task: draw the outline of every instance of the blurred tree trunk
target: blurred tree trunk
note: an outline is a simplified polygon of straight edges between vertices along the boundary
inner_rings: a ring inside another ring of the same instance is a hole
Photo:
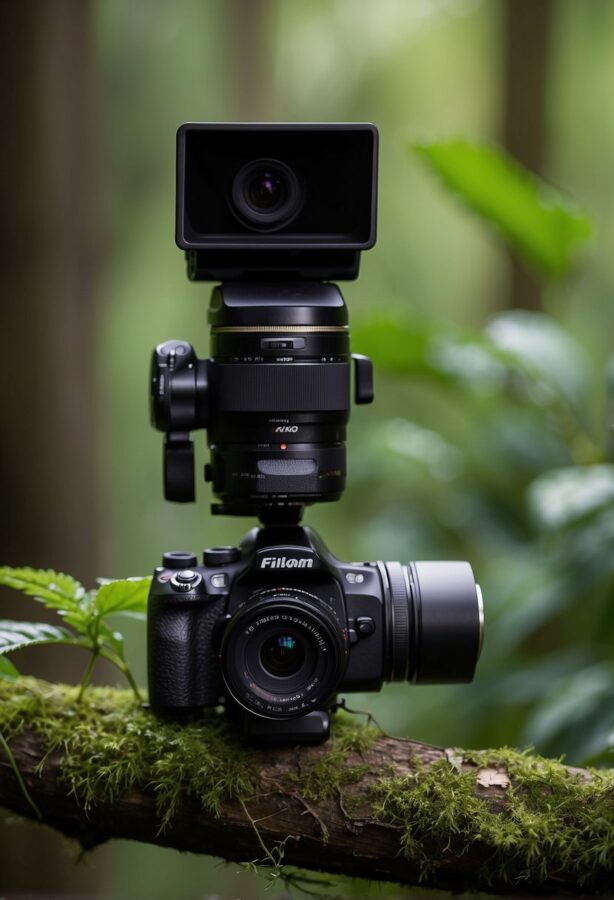
[[[534,173],[543,174],[546,145],[546,107],[548,64],[554,6],[554,0],[505,0],[505,77],[504,142],[507,150]],[[516,257],[512,257],[511,283],[509,305],[514,308],[541,309],[540,281]]]
[[[271,67],[272,5],[270,0],[226,0],[223,6],[224,16],[223,27],[227,48],[225,55],[229,74],[232,80],[234,116],[240,121],[251,121],[266,120],[270,118],[269,96]]]
[[[95,355],[92,347],[94,241],[92,207],[93,94],[92,3],[87,0],[0,0],[0,91],[3,125],[0,153],[0,331],[2,338],[2,377],[0,381],[0,562],[61,569],[91,582],[96,570],[96,530],[94,418],[91,377]],[[0,891],[72,891],[91,886],[92,872],[72,875],[72,864],[55,836],[41,829],[4,829],[0,837]],[[41,651],[34,657],[21,656],[17,663],[58,680],[75,676],[85,663],[82,656]],[[12,593],[0,595],[1,617],[44,619],[44,611],[23,603]]]

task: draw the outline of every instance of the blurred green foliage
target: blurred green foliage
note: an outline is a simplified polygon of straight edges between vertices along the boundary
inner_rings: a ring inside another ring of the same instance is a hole
[[[520,254],[546,276],[553,277],[565,274],[569,267],[575,245],[590,236],[590,223],[557,190],[536,178],[507,154],[491,146],[459,140],[447,140],[416,144],[414,149],[434,170],[449,189],[456,193],[485,220],[493,224]]]

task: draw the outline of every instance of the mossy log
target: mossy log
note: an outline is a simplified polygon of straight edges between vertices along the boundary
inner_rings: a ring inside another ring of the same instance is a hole
[[[136,705],[128,692],[107,688],[91,688],[79,704],[75,688],[27,679],[0,683],[0,732],[7,741],[27,791],[20,786],[8,755],[0,750],[0,806],[34,819],[33,801],[45,823],[80,842],[87,850],[113,838],[126,838],[263,866],[290,866],[455,890],[476,889],[507,893],[586,892],[611,888],[614,883],[614,774],[609,771],[580,770],[514,750],[482,751],[451,750],[386,736],[345,713],[336,714],[331,741],[322,747],[245,748],[223,715],[214,712],[184,725],[158,721],[150,712]]]

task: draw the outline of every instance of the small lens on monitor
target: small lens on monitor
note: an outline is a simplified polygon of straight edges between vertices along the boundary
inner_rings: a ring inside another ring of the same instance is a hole
[[[287,678],[297,673],[303,665],[305,660],[305,649],[301,640],[289,633],[277,633],[266,639],[261,648],[260,656],[263,667],[271,675],[281,678]]]
[[[281,178],[273,171],[269,169],[264,169],[256,172],[246,186],[245,191],[245,197],[248,203],[257,211],[272,211],[283,202],[286,194],[285,186]]]
[[[296,174],[285,164],[277,160],[259,159],[248,163],[239,170],[233,180],[231,194],[233,212],[243,223],[253,230],[266,232],[278,230],[289,224],[301,210],[303,203],[303,193]]]

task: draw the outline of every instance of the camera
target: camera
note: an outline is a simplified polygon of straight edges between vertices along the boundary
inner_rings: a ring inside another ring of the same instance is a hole
[[[212,506],[214,514],[265,515],[279,507],[296,512],[313,503],[340,499],[346,480],[346,429],[350,411],[351,380],[353,368],[355,403],[369,403],[373,397],[371,360],[350,352],[347,308],[338,287],[329,280],[357,276],[360,252],[375,242],[377,132],[372,125],[252,125],[188,123],[178,130],[176,243],[187,253],[189,277],[193,280],[223,280],[213,290],[209,309],[210,359],[198,359],[189,342],[168,340],[154,350],[151,373],[151,418],[154,426],[166,434],[164,457],[165,497],[185,503],[195,499],[193,430],[206,428],[211,457],[204,474],[219,502]]]
[[[193,553],[166,554],[154,574],[149,609],[149,680],[151,705],[158,713],[177,716],[224,702],[230,714],[239,720],[246,735],[253,741],[317,743],[329,734],[329,712],[339,692],[378,691],[386,681],[408,681],[416,684],[471,681],[481,647],[483,620],[481,595],[468,562],[382,562],[344,563],[334,557],[311,528],[271,526],[250,531],[240,546],[205,549],[202,566]]]
[[[176,244],[185,251],[190,281],[215,281],[209,306],[210,354],[202,359],[184,339],[161,342],[153,352],[150,376],[151,423],[164,434],[164,489],[167,500],[186,503],[195,499],[193,431],[206,429],[209,458],[203,471],[214,497],[211,513],[259,518],[261,527],[250,532],[239,546],[206,549],[202,566],[193,553],[168,552],[153,575],[148,614],[148,663],[150,702],[156,713],[178,715],[223,702],[251,741],[325,741],[337,692],[379,690],[386,681],[471,681],[481,648],[483,615],[481,596],[468,563],[344,563],[334,558],[314,532],[300,524],[307,505],[340,500],[346,484],[346,430],[352,404],[373,401],[373,371],[369,357],[351,353],[347,307],[335,281],[356,279],[362,252],[375,244],[378,135],[371,124],[282,124],[186,123],[177,134]]]

